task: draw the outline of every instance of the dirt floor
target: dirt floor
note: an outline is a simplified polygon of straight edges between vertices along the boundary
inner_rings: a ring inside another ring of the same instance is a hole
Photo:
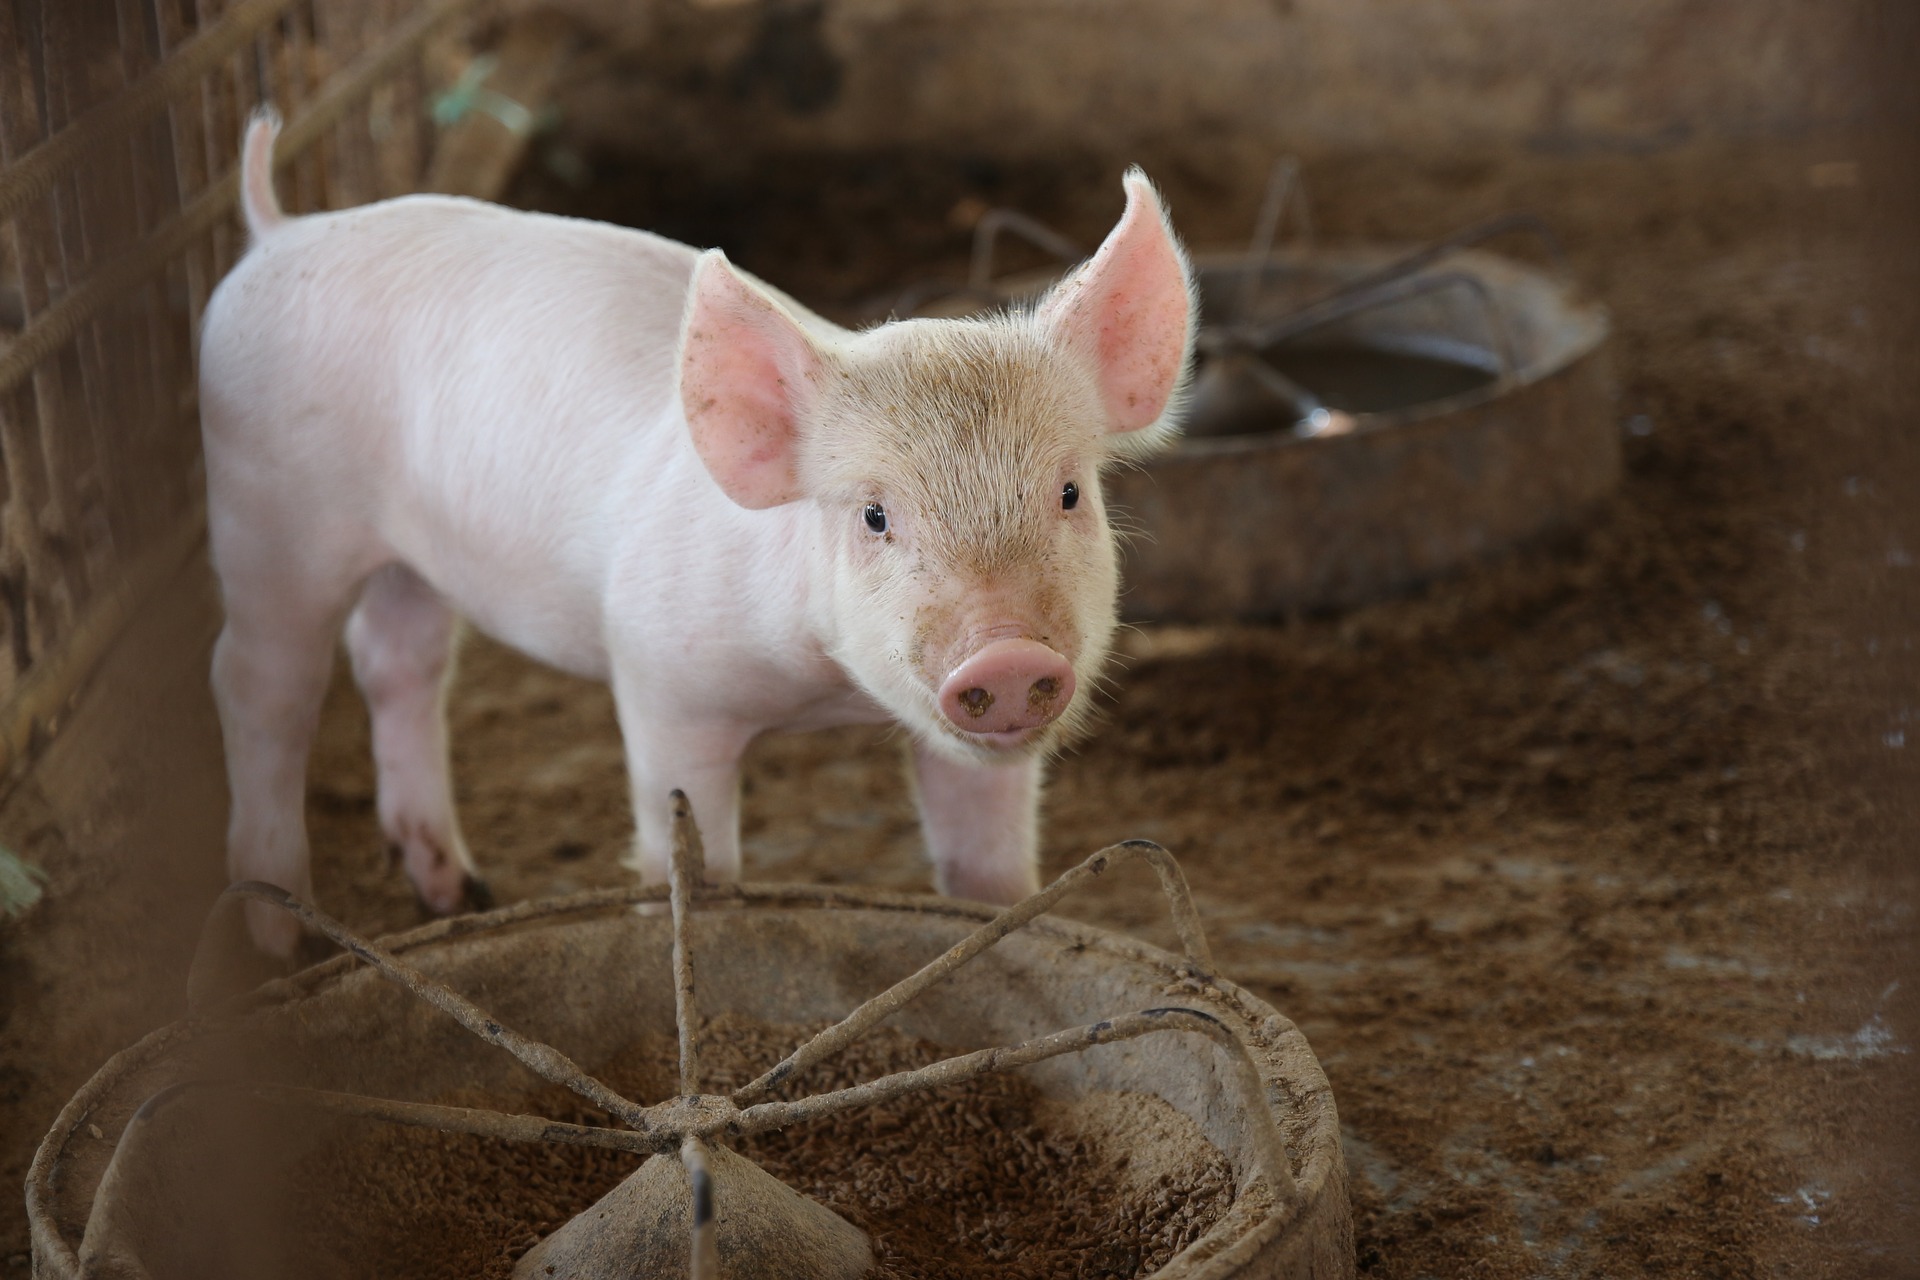
[[[1351,615],[1270,625],[1130,632],[1103,731],[1056,765],[1047,804],[1048,872],[1127,836],[1157,839],[1183,859],[1224,970],[1300,1023],[1333,1082],[1353,1177],[1359,1266],[1367,1277],[1917,1276],[1914,905],[1920,718],[1920,524],[1911,401],[1879,373],[1913,329],[1912,263],[1868,259],[1879,175],[1867,143],[1832,143],[1427,160],[1386,156],[1308,162],[1317,223],[1329,238],[1421,239],[1504,209],[1543,213],[1565,237],[1576,275],[1613,309],[1628,474],[1620,494],[1586,531]],[[53,875],[46,902],[0,934],[0,1172],[11,1186],[60,1102],[111,1050],[176,1013],[192,920],[217,887],[222,795],[200,671],[213,623],[204,566],[129,639],[40,765],[6,797],[0,836]],[[601,164],[584,191],[533,174],[519,197],[714,243],[796,295],[854,314],[912,277],[964,271],[966,200],[1018,203],[1091,242],[1118,209],[1117,171],[1069,159],[1045,174],[1003,173],[931,158],[873,157],[711,184],[688,172]],[[615,859],[631,828],[609,697],[475,639],[453,701],[456,770],[466,829],[501,901],[620,881]],[[895,739],[848,731],[759,743],[746,776],[745,848],[749,877],[926,887]],[[321,904],[368,931],[411,925],[416,911],[376,832],[364,717],[343,677],[326,709],[310,803]],[[1176,171],[1161,174],[1182,231],[1201,246],[1239,238],[1258,191]],[[1150,882],[1122,877],[1076,903],[1074,915],[1171,943]],[[17,1209],[0,1217],[0,1275],[24,1273],[25,1227]]]

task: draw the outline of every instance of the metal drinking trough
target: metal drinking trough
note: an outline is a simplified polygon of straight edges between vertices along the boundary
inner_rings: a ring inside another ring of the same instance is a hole
[[[1209,1230],[1154,1274],[1162,1280],[1352,1276],[1355,1260],[1337,1117],[1325,1078],[1299,1030],[1261,1001],[1217,975],[1182,874],[1164,849],[1139,841],[1108,848],[1005,912],[942,899],[803,885],[693,886],[700,844],[681,797],[667,912],[659,888],[601,891],[438,922],[373,944],[268,885],[235,885],[218,917],[248,899],[278,904],[348,953],[242,997],[211,1001],[206,962],[196,962],[194,1014],[114,1057],[66,1106],[37,1153],[26,1188],[37,1279],[330,1275],[321,1263],[275,1242],[273,1193],[293,1165],[345,1125],[399,1124],[520,1142],[592,1145],[651,1157],[589,1210],[549,1232],[516,1266],[515,1277],[689,1276],[700,1280],[862,1276],[873,1264],[866,1234],[728,1149],[727,1142],[1013,1067],[1074,1114],[1158,1107],[1231,1169],[1232,1203]],[[1077,887],[1135,859],[1157,871],[1185,954],[1042,915]],[[781,1101],[773,1086],[834,1055],[879,1022],[958,1051],[954,1058],[834,1092]],[[763,1076],[730,1094],[703,1093],[699,1026],[719,1013],[769,1024],[831,1023]],[[623,1097],[591,1074],[628,1044],[671,1031],[679,1043],[679,1094],[650,1105]],[[511,1099],[526,1088],[522,1067],[589,1100],[619,1122],[605,1127],[443,1104],[449,1092]],[[352,1221],[376,1225],[393,1201],[371,1188]]]
[[[1607,354],[1608,316],[1563,276],[1473,248],[1494,236],[1529,233],[1560,258],[1552,233],[1526,214],[1497,218],[1423,247],[1314,248],[1296,168],[1278,165],[1249,250],[1196,255],[1202,322],[1195,382],[1175,448],[1110,478],[1108,496],[1138,535],[1126,543],[1122,610],[1129,619],[1190,622],[1267,619],[1356,606],[1432,580],[1485,555],[1578,525],[1616,485],[1622,463]],[[1059,276],[1052,270],[993,278],[994,243],[1009,231],[1069,263],[1082,255],[1074,243],[1013,210],[992,210],[977,226],[972,277],[964,289],[917,286],[900,300],[901,313],[948,314],[1035,296]],[[1284,246],[1273,238],[1290,199],[1307,234]]]

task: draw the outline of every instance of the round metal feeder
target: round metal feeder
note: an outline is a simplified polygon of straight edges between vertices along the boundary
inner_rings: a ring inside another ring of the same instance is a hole
[[[1181,873],[1162,848],[1139,841],[1108,848],[1007,911],[933,898],[800,885],[694,886],[699,840],[683,801],[678,806],[671,890],[600,891],[436,923],[375,944],[267,885],[236,885],[215,916],[231,923],[242,900],[275,903],[348,953],[241,997],[213,1001],[205,962],[195,963],[193,1014],[116,1056],[70,1100],[36,1155],[27,1186],[35,1276],[47,1280],[332,1274],[324,1261],[290,1252],[274,1221],[301,1208],[284,1202],[290,1169],[345,1125],[398,1124],[511,1141],[592,1146],[650,1156],[635,1174],[520,1257],[515,1277],[689,1276],[697,1280],[859,1277],[873,1266],[872,1244],[861,1230],[728,1149],[731,1141],[1015,1067],[1074,1115],[1109,1107],[1162,1106],[1231,1169],[1231,1201],[1210,1229],[1153,1274],[1163,1280],[1352,1276],[1355,1262],[1337,1118],[1324,1076],[1297,1028],[1216,973]],[[1159,873],[1184,955],[1042,915],[1076,887],[1134,859]],[[831,1023],[757,1080],[729,1093],[703,1093],[699,1025],[720,1012],[765,1023]],[[970,1052],[834,1092],[780,1099],[775,1087],[831,1056],[884,1020],[909,1035]],[[679,1093],[649,1106],[621,1096],[591,1073],[641,1037],[669,1033],[678,1038]],[[449,1096],[525,1097],[526,1072],[580,1094],[615,1120],[602,1127],[445,1103]],[[369,1192],[356,1224],[394,1213],[390,1198]]]
[[[1477,557],[1576,526],[1618,484],[1621,463],[1604,312],[1561,276],[1471,247],[1496,236],[1530,232],[1559,257],[1558,244],[1536,218],[1507,215],[1420,248],[1315,249],[1309,224],[1297,242],[1277,247],[1273,239],[1289,200],[1307,223],[1297,168],[1278,165],[1249,251],[1196,254],[1202,324],[1195,381],[1175,448],[1111,477],[1108,496],[1137,534],[1125,546],[1123,613],[1133,621],[1259,620],[1350,607],[1393,594],[1456,570]],[[994,242],[1009,231],[1069,263],[1082,255],[1072,242],[1012,210],[992,210],[977,227],[972,278],[966,287],[918,286],[900,300],[901,313],[950,315],[1036,295],[1059,276],[1054,270],[993,278]]]

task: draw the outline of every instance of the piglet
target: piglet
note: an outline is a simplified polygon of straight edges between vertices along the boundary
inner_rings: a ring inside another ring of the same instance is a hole
[[[270,167],[278,120],[252,120],[244,143],[242,200],[252,242],[205,312],[200,371],[210,545],[227,612],[211,671],[231,782],[228,872],[311,894],[302,801],[310,743],[341,627],[371,715],[380,824],[426,907],[449,913],[480,890],[451,799],[444,704],[457,615],[541,662],[613,684],[638,828],[628,862],[650,883],[667,874],[670,788],[684,789],[704,830],[709,878],[738,876],[738,769],[758,734],[892,721],[908,729],[924,837],[942,893],[1006,903],[1037,887],[1037,808],[1045,759],[1086,729],[1088,700],[1116,627],[1117,554],[1100,487],[1103,468],[1165,442],[1185,384],[1196,324],[1192,273],[1153,189],[1138,169],[1125,176],[1126,211],[1097,253],[1033,305],[978,319],[893,321],[858,333],[835,326],[709,252],[629,229],[426,195],[294,219],[277,206]],[[286,956],[298,940],[292,922],[257,907],[248,922],[257,945]]]

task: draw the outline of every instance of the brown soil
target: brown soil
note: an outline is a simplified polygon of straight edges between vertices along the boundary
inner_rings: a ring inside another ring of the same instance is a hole
[[[1209,1228],[1231,1202],[1230,1172],[1217,1151],[1171,1173],[1136,1177],[1121,1143],[1097,1144],[1056,1123],[1032,1085],[1017,1077],[991,1077],[743,1142],[736,1149],[768,1172],[832,1208],[870,1234],[880,1264],[872,1280],[1121,1280],[1150,1273]],[[503,1280],[538,1239],[588,1208],[640,1165],[638,1157],[576,1148],[537,1148],[390,1127],[325,1149],[305,1168],[297,1200],[317,1206],[303,1253],[332,1259],[340,1276],[385,1273],[426,1280]],[[839,1058],[776,1090],[783,1099],[843,1087],[946,1057],[939,1047],[882,1028]],[[708,1027],[702,1063],[722,1092],[745,1084],[805,1037],[806,1029],[718,1019]],[[677,1047],[663,1036],[637,1045],[607,1063],[599,1076],[628,1097],[661,1098],[673,1093]],[[609,1117],[556,1087],[516,1100],[460,1094],[443,1101],[605,1125]]]
[[[1422,239],[1497,210],[1533,208],[1562,231],[1577,275],[1614,309],[1629,474],[1618,497],[1581,537],[1517,552],[1408,599],[1285,626],[1146,630],[1130,635],[1104,731],[1057,765],[1048,798],[1046,867],[1056,872],[1116,838],[1153,837],[1183,858],[1225,971],[1300,1023],[1323,1061],[1342,1112],[1365,1276],[1908,1276],[1916,1271],[1914,881],[1917,503],[1912,404],[1886,374],[1913,324],[1912,261],[1867,260],[1869,218],[1887,172],[1863,143],[1833,142],[1623,154],[1347,158],[1308,163],[1317,221],[1334,238]],[[164,690],[179,718],[141,740],[160,799],[89,795],[80,753],[54,757],[8,802],[6,835],[55,873],[50,899],[4,941],[7,1041],[0,1069],[7,1176],[18,1185],[30,1136],[107,1051],[176,1009],[182,928],[217,876],[217,792],[187,765],[206,756],[210,728],[197,682],[205,634],[181,622]],[[990,174],[927,157],[897,167],[887,157],[762,170],[736,189],[684,172],[604,171],[585,206],[726,247],[777,284],[852,312],[919,274],[961,271],[965,239],[946,219],[963,196],[1016,201],[1091,241],[1117,208],[1117,170],[1069,160],[1054,175]],[[631,828],[608,695],[473,642],[453,703],[456,766],[466,828],[501,900],[619,881],[614,859]],[[762,742],[748,767],[745,836],[750,877],[926,886],[894,740],[851,731]],[[311,804],[321,903],[367,930],[413,923],[411,895],[380,853],[362,715],[343,681],[327,707]],[[1165,167],[1176,221],[1196,244],[1237,238],[1252,218],[1255,180],[1232,187]],[[1152,885],[1121,878],[1074,905],[1083,918],[1171,943]],[[144,831],[178,870],[165,911],[126,896],[144,850]],[[527,201],[584,203],[531,181]],[[24,1251],[24,1225],[8,1218],[0,1242]],[[104,803],[103,835],[78,825]]]

